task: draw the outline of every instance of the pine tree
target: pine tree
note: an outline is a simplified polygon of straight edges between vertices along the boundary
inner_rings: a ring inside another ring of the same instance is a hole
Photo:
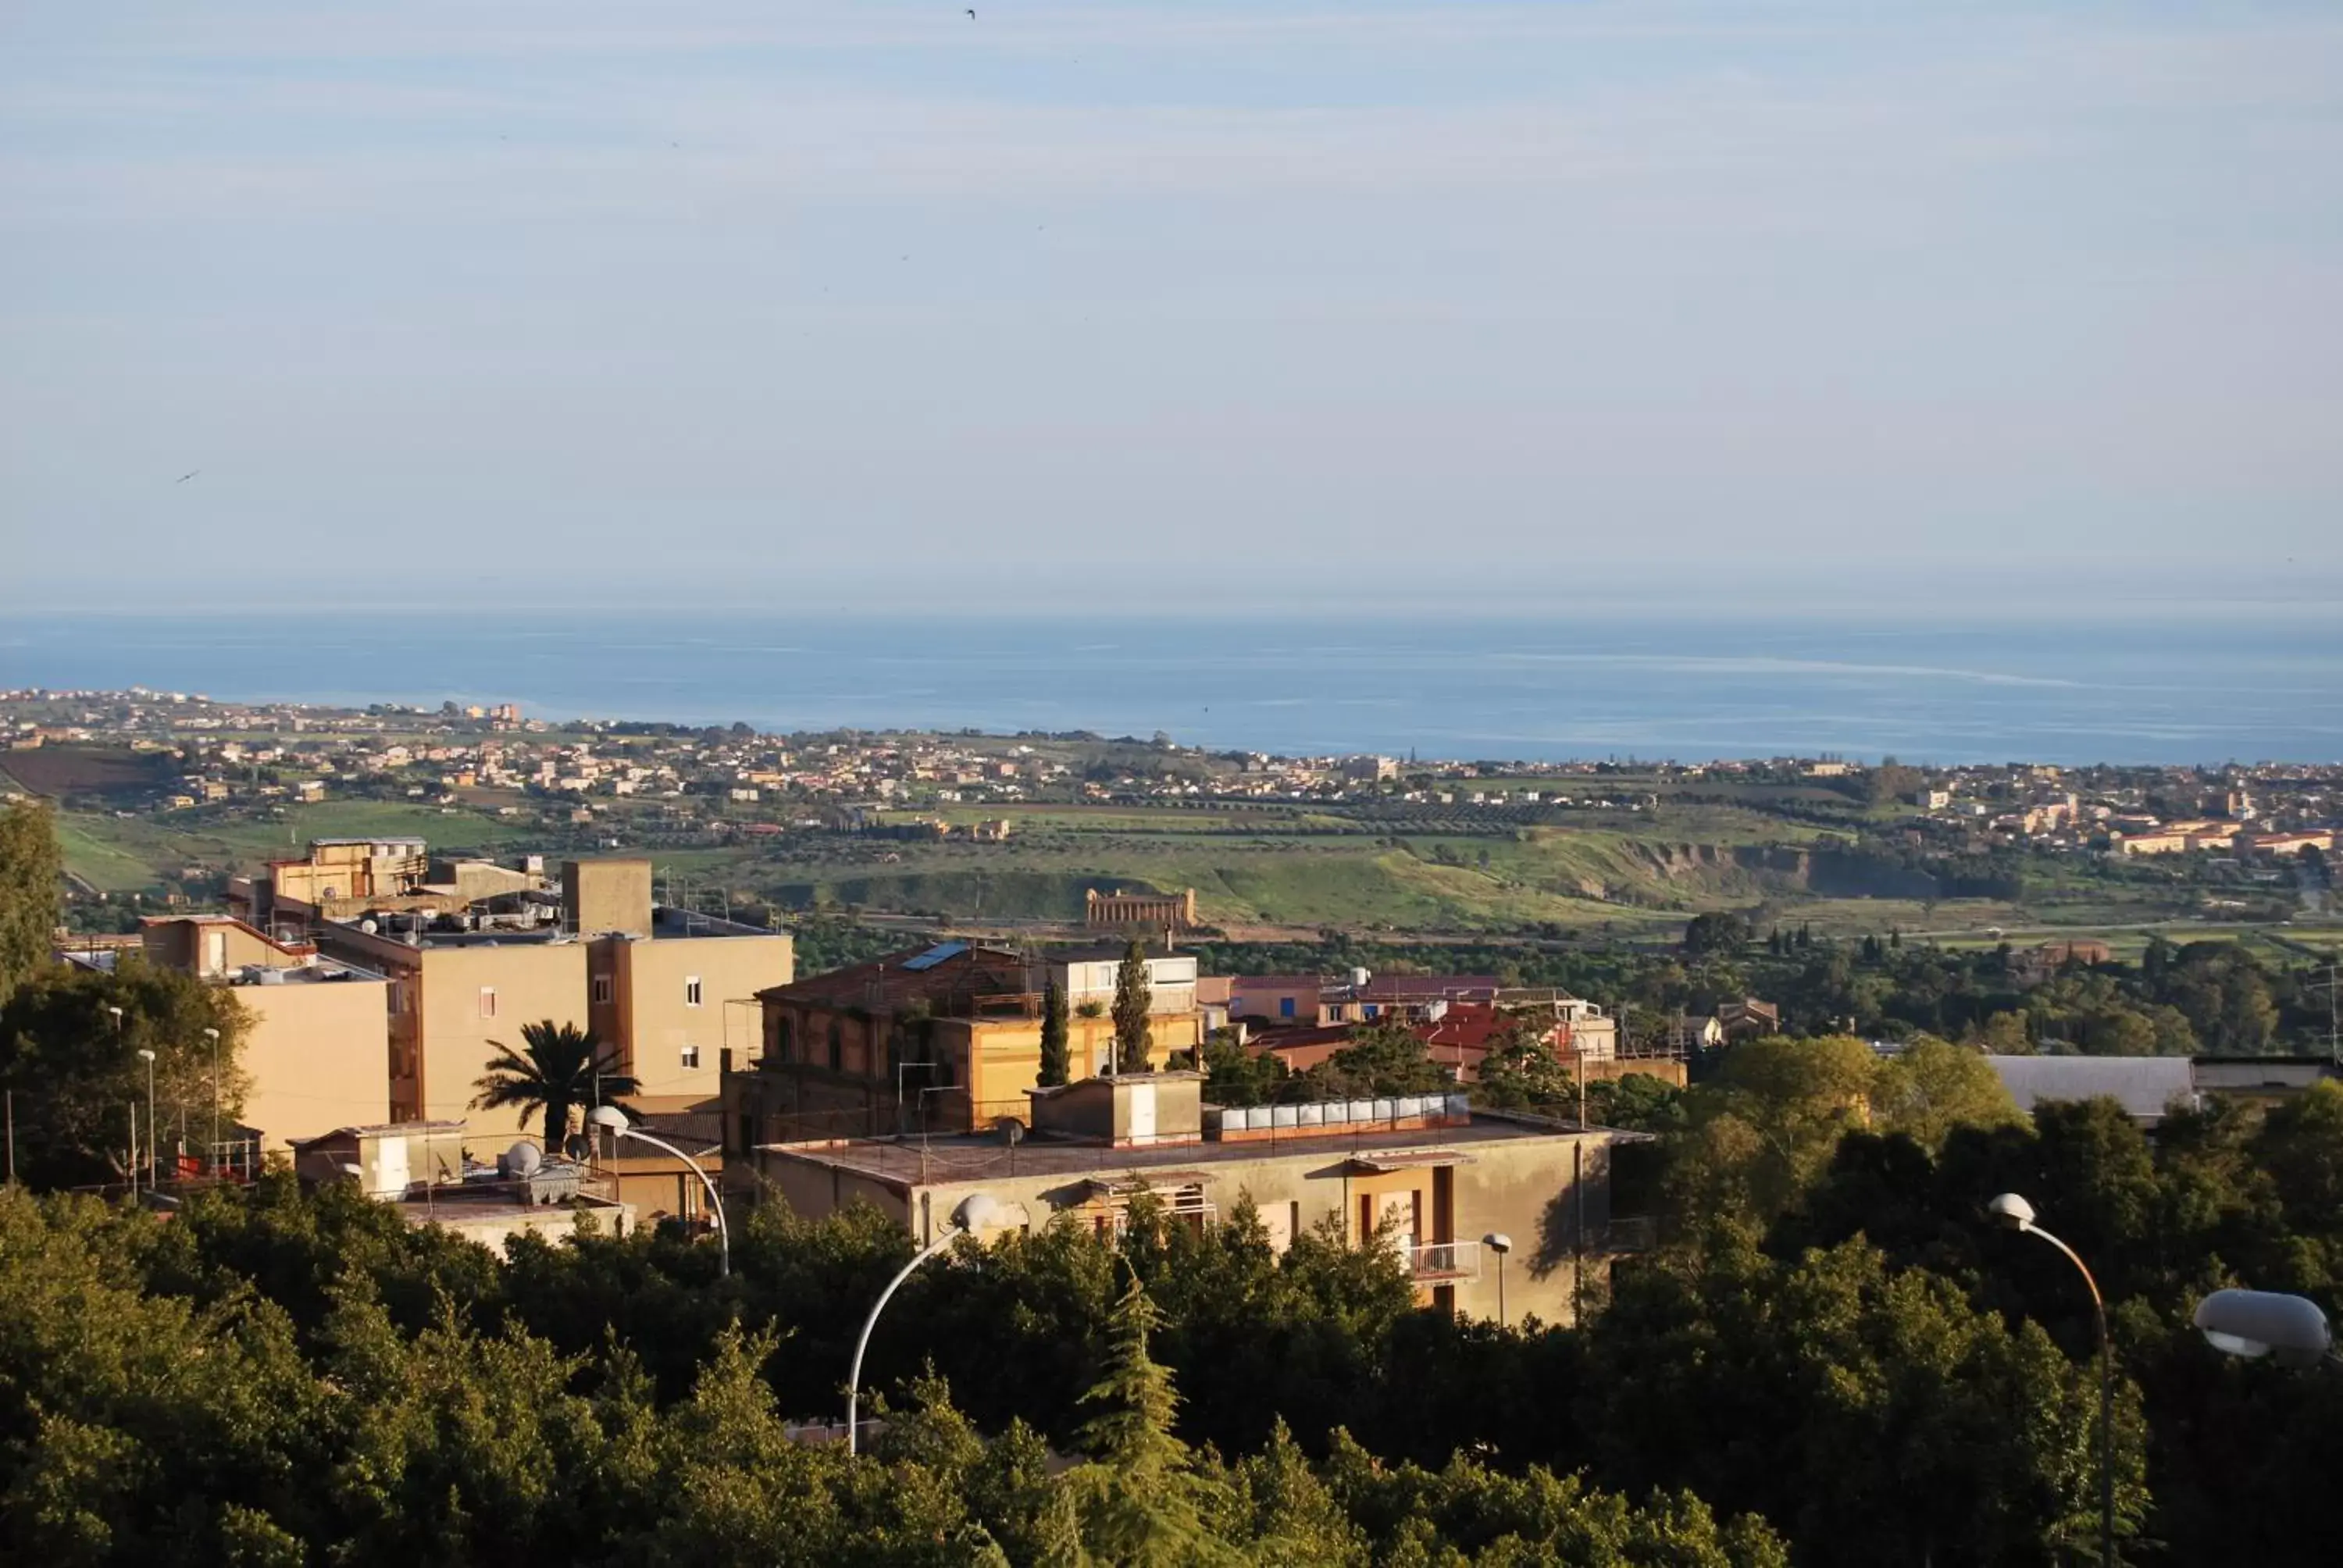
[[[1063,990],[1054,980],[1046,989],[1040,1047],[1039,1087],[1060,1086],[1069,1081],[1070,1060],[1068,1008]]]
[[[1150,1018],[1151,1001],[1145,955],[1141,945],[1135,939],[1130,941],[1119,969],[1111,1014],[1113,1020],[1115,1071],[1119,1073],[1148,1072],[1151,1039]]]
[[[1201,1472],[1188,1446],[1172,1431],[1179,1402],[1171,1372],[1149,1355],[1149,1339],[1161,1315],[1134,1272],[1107,1321],[1108,1349],[1101,1377],[1081,1398],[1093,1412],[1077,1435],[1089,1462],[1066,1473],[1062,1485],[1075,1544],[1074,1562],[1136,1568],[1242,1560],[1215,1536],[1206,1519],[1215,1502],[1216,1482]]]

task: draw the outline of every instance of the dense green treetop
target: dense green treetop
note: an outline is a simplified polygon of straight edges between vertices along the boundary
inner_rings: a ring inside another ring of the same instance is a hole
[[[44,802],[24,799],[0,799],[0,1004],[5,1004],[16,989],[50,962],[54,930],[60,922],[60,880],[62,861],[50,811]]]

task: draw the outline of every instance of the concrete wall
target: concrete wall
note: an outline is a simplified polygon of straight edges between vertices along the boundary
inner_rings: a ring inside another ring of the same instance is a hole
[[[538,1134],[542,1122],[526,1126],[518,1109],[473,1110],[476,1082],[494,1055],[490,1040],[523,1050],[522,1026],[546,1020],[586,1026],[586,945],[575,941],[421,950],[414,1035],[419,1069],[413,1114],[432,1119],[462,1119],[468,1121],[467,1147],[490,1153],[503,1149],[523,1131]],[[494,1017],[482,1016],[480,997],[483,987],[496,990]]]
[[[589,937],[618,931],[646,937],[652,931],[652,866],[648,859],[629,858],[563,862],[560,871],[565,923],[571,933]]]
[[[243,1121],[262,1131],[264,1154],[287,1150],[290,1139],[310,1137],[339,1128],[380,1125],[391,1120],[387,983],[380,980],[353,978],[340,980],[235,987],[232,992],[251,1017],[239,1060],[249,1080]]]
[[[970,1091],[959,1107],[962,1116],[972,1112],[980,1126],[1008,1115],[1030,1121],[1025,1091],[1038,1086],[1041,1054],[1041,1020],[939,1020],[935,1026],[939,1054],[948,1051],[956,1067],[956,1081]],[[1112,1019],[1072,1016],[1068,1020],[1070,1074],[1074,1078],[1099,1076],[1111,1065],[1113,1037]],[[1204,1033],[1200,1015],[1192,1013],[1151,1018],[1150,1063],[1155,1069],[1167,1068],[1173,1051],[1196,1050]]]
[[[1197,1006],[1198,962],[1193,957],[1174,955],[1148,958],[1151,1011],[1155,1014],[1184,1014],[1195,1011]],[[1085,960],[1052,966],[1053,975],[1064,990],[1070,1010],[1089,1000],[1111,1007],[1118,985],[1121,959]]]
[[[1318,981],[1288,985],[1248,983],[1248,977],[1232,977],[1230,1015],[1269,1022],[1287,1021],[1312,1025],[1320,1020],[1322,988]],[[1287,1014],[1280,1004],[1291,1000],[1293,1010]]]
[[[768,936],[723,935],[632,940],[609,938],[593,944],[597,963],[607,955],[614,980],[616,1034],[605,1034],[624,1054],[649,1100],[706,1102],[719,1099],[721,1055],[728,1044],[743,1061],[760,1036],[760,1010],[753,1000],[759,990],[789,983],[794,978],[793,939],[778,933]],[[686,1047],[697,1047],[697,1065],[685,1066]],[[699,1001],[692,1003],[690,980],[698,980]]]
[[[216,978],[251,966],[276,968],[297,967],[307,961],[307,951],[292,951],[252,928],[234,920],[161,920],[141,928],[141,952],[153,964],[206,978]]]
[[[327,899],[357,900],[403,891],[407,883],[419,880],[426,872],[427,859],[415,848],[354,844],[312,846],[308,859],[272,864],[271,876],[277,895],[316,904]]]

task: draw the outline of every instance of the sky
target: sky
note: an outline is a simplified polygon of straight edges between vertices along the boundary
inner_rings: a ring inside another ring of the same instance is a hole
[[[2276,603],[2324,612],[2343,592],[2343,6],[2318,4],[1938,4],[1934,0],[1024,3],[535,0],[14,0],[0,10],[0,609],[378,605],[762,606],[830,613],[1569,612],[1592,601],[1852,609]]]

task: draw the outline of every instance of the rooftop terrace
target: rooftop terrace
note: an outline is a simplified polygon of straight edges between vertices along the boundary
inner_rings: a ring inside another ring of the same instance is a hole
[[[1331,1165],[1349,1161],[1372,1169],[1401,1163],[1469,1163],[1475,1149],[1598,1130],[1525,1116],[1481,1112],[1453,1125],[1383,1130],[1363,1121],[1342,1131],[1271,1129],[1269,1135],[1235,1141],[1208,1141],[1137,1148],[1114,1148],[1100,1142],[1036,1134],[1012,1145],[990,1132],[883,1140],[830,1140],[765,1145],[762,1151],[905,1187],[1011,1176],[1079,1176],[1123,1171],[1158,1184],[1208,1179],[1211,1167],[1281,1156],[1315,1156]]]

